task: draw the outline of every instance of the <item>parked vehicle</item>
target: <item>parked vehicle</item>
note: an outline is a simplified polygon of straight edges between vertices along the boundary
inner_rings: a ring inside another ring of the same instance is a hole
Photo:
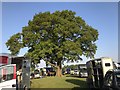
[[[40,78],[40,72],[37,68],[34,72],[34,78]]]
[[[67,68],[65,73],[68,74],[70,74],[71,69],[69,68]]]
[[[88,77],[87,69],[85,68],[84,68],[80,70],[79,75],[81,77]]]
[[[100,58],[91,60],[86,63],[88,75],[87,82],[89,88],[102,88],[104,84],[104,79],[106,75],[106,74],[109,70],[113,70],[114,69],[113,64],[113,62],[111,58],[105,57]]]
[[[80,64],[79,66],[78,64],[79,72],[79,76],[82,77],[87,77],[88,76],[86,64]]]
[[[73,75],[74,75],[74,70],[70,70],[70,74]]]
[[[33,79],[34,77],[34,73],[31,73],[30,75],[30,79]]]
[[[47,76],[55,76],[56,74],[56,73],[53,67],[46,67],[46,72]]]
[[[15,64],[12,64],[8,65],[0,66],[0,90],[3,88],[16,88],[16,65]]]
[[[79,70],[75,69],[77,70],[74,70],[74,75],[79,75]]]
[[[0,89],[5,88],[11,88],[13,89],[12,87],[16,88],[14,89],[22,88],[30,88],[30,59],[27,58],[23,56],[19,57],[17,56],[13,56],[9,54],[2,53],[1,55],[0,53]]]

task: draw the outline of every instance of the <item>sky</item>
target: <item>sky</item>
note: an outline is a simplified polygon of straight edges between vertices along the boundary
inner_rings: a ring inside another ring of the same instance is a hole
[[[12,35],[22,31],[22,27],[27,26],[29,20],[32,20],[33,17],[36,13],[50,11],[51,13],[56,11],[57,10],[71,10],[75,12],[76,12],[76,16],[79,16],[83,18],[87,24],[98,30],[99,34],[99,38],[96,42],[97,48],[98,46],[95,56],[95,58],[106,57],[110,57],[115,61],[117,62],[118,60],[118,3],[116,2],[63,2],[65,3],[59,2],[19,2],[3,2],[2,5],[2,53],[10,53],[10,51],[8,49],[5,44],[6,42]],[[26,49],[22,49],[19,54],[20,55],[24,55],[26,51]],[[84,61],[83,62],[89,61],[88,60],[88,59],[84,57],[83,56]]]

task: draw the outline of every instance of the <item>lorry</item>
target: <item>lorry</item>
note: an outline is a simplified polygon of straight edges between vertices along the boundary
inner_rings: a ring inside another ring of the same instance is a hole
[[[116,71],[120,72],[120,71],[116,70],[115,66],[113,62],[112,58],[106,57],[101,57],[101,58],[90,60],[86,62],[88,76],[86,80],[88,85],[88,88],[92,89],[93,88],[101,89],[102,87],[102,89],[107,87],[108,89],[109,87],[110,86],[106,86],[105,83],[105,82],[109,80],[108,76],[110,76],[106,74],[111,74],[109,72],[115,73]],[[113,83],[115,79],[113,79],[112,81]]]
[[[4,65],[0,66],[0,90],[2,90],[2,88],[10,88],[14,89],[16,84],[16,64],[11,64],[7,65]]]
[[[20,89],[18,90],[23,89],[21,90],[28,89],[26,90],[30,89],[30,59],[26,58],[28,57],[22,56],[13,56],[9,54],[3,53],[1,54],[0,55],[0,90],[3,88],[10,88],[14,89],[13,88],[17,90]],[[20,73],[20,67],[21,69],[21,76]],[[19,79],[20,77],[21,79],[21,80]],[[20,84],[19,82],[20,80]]]

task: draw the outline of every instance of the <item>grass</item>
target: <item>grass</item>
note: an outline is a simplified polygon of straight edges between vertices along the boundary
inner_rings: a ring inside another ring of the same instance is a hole
[[[33,79],[32,81],[31,88],[86,88],[86,79],[85,78],[81,78],[70,76],[57,77],[51,76],[53,77],[47,77],[39,79]]]

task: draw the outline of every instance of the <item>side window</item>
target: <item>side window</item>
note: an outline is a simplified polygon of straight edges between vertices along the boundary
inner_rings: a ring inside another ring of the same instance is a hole
[[[3,72],[2,81],[6,81],[7,77],[6,76],[6,67],[4,67],[2,68]]]
[[[107,67],[111,66],[110,63],[105,63],[106,68]]]
[[[0,83],[8,80],[12,80],[13,79],[14,67],[12,66],[7,66],[0,68]]]
[[[9,66],[8,65],[7,70],[6,76],[7,74],[7,80],[9,80],[13,79],[14,67],[13,66]]]

